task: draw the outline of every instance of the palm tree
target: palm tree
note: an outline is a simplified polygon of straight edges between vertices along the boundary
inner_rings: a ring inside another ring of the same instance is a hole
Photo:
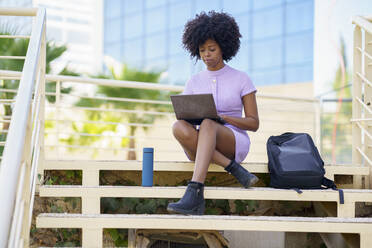
[[[169,94],[155,90],[149,90],[130,88],[123,88],[107,86],[98,86],[96,93],[103,96],[111,97],[141,99],[164,100],[169,99]],[[113,66],[109,66],[109,71],[108,75],[99,75],[98,78],[106,78],[118,80],[147,82],[152,83],[158,83],[161,73],[162,72],[144,72],[136,69],[130,68],[124,64],[122,64],[118,73],[115,71]],[[170,110],[170,106],[159,104],[136,103],[130,102],[121,102],[108,100],[104,101],[82,99],[75,105],[88,107],[111,106],[119,109],[140,110],[151,110],[163,112]],[[125,118],[129,124],[134,123],[141,123],[150,124],[154,123],[155,119],[161,117],[154,115],[140,115],[133,113],[126,113]],[[136,160],[136,152],[134,151],[135,145],[135,141],[134,137],[138,126],[129,125],[129,147],[130,149],[127,156],[127,160]],[[146,131],[147,127],[142,128]]]
[[[0,55],[7,56],[25,56],[27,52],[29,41],[28,39],[11,39],[5,38],[0,40]],[[51,69],[51,62],[55,60],[61,56],[67,49],[67,47],[63,45],[58,46],[52,41],[48,41],[46,45],[46,73],[50,73]],[[24,63],[23,60],[6,59],[4,60],[0,60],[0,69],[5,70],[22,71]],[[19,86],[19,80],[0,80],[0,88],[4,89],[17,90]],[[17,93],[9,92],[0,92],[0,99],[13,99]],[[55,92],[56,84],[55,82],[48,82],[46,85],[46,92]],[[10,105],[3,105],[4,109],[4,116],[12,116],[12,110]],[[5,26],[5,30],[0,30],[0,35],[14,35],[16,31],[10,31]],[[59,73],[65,75],[78,75],[78,74],[67,69],[67,66]],[[63,93],[67,93],[71,92],[72,88],[70,87],[62,87],[61,90]],[[0,141],[5,141],[6,135],[4,131],[0,136]],[[8,130],[9,127],[9,123],[4,123],[2,130]],[[55,101],[55,96],[48,96],[47,100],[51,102]],[[2,153],[4,147],[0,147],[0,156]]]

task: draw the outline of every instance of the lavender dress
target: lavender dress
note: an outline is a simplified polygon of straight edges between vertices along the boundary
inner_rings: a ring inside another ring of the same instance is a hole
[[[226,115],[236,117],[242,117],[242,112],[243,108],[242,97],[248,94],[256,91],[256,89],[252,82],[246,73],[235,69],[227,65],[226,64],[223,68],[217,71],[213,71],[205,70],[193,76],[187,83],[184,92],[181,94],[213,94],[214,100],[216,105],[217,111],[219,115]],[[245,159],[249,151],[250,145],[250,139],[246,131],[229,124],[224,125],[233,131],[235,138],[235,160],[239,163]]]

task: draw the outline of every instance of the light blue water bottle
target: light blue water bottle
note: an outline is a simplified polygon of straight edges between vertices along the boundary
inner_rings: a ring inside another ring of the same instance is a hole
[[[153,186],[153,153],[154,149],[152,148],[143,148],[143,152],[142,169],[142,186],[146,186],[149,187]]]

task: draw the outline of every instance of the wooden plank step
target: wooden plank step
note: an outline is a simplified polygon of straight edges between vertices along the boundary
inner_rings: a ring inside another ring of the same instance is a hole
[[[355,233],[368,232],[372,233],[372,218],[345,218],[323,217],[301,217],[255,216],[241,216],[205,215],[201,216],[169,215],[113,214],[99,214],[95,215],[73,214],[52,214],[40,214],[35,221],[38,228],[116,228],[167,229],[207,230],[234,230],[257,231],[273,231],[296,232],[315,232],[338,233]]]
[[[40,186],[40,197],[79,197],[83,196],[90,197],[105,197],[148,198],[181,198],[185,192],[186,186],[170,187],[162,187],[156,186],[152,187],[132,186],[75,186],[58,185],[54,186]],[[248,189],[236,187],[205,187],[203,196],[207,199],[230,199],[253,200],[264,200],[307,201],[339,202],[339,192],[331,189],[321,190],[305,190],[300,194],[293,190],[269,188],[267,187],[253,187]],[[372,202],[372,190],[348,189],[343,189],[344,193],[345,203],[354,202]]]
[[[47,170],[114,170],[119,170],[142,171],[142,161],[138,161],[124,160],[122,161],[116,160],[51,160],[46,160],[44,169]],[[325,167],[327,174],[334,175],[369,175],[369,168],[365,166],[355,165],[341,165],[327,164]],[[194,162],[165,161],[154,161],[154,171],[177,171],[181,172],[188,171],[192,172],[194,169]],[[268,168],[267,163],[261,162],[248,162],[242,164],[246,169],[253,173],[268,173]],[[209,172],[225,172],[223,168],[213,163],[209,168]]]
[[[36,224],[37,228],[82,228],[82,247],[102,247],[103,228],[141,229],[192,230],[215,230],[246,231],[270,231],[293,232],[345,233],[353,233],[360,234],[360,248],[368,248],[372,247],[372,218],[340,218],[328,217],[324,218],[314,217],[282,217],[250,216],[216,216],[212,215],[196,216],[172,215],[138,215],[116,214],[92,214],[88,215],[80,214],[40,214],[36,219]]]

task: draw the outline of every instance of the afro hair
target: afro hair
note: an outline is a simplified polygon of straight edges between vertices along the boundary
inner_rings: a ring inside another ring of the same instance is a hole
[[[206,40],[211,39],[217,42],[221,49],[223,60],[227,62],[235,56],[240,47],[240,39],[241,35],[239,31],[239,28],[234,18],[227,13],[211,11],[207,13],[202,12],[193,19],[188,21],[185,25],[182,41],[184,48],[189,51],[191,57],[193,58],[200,59],[199,46],[205,43]]]

